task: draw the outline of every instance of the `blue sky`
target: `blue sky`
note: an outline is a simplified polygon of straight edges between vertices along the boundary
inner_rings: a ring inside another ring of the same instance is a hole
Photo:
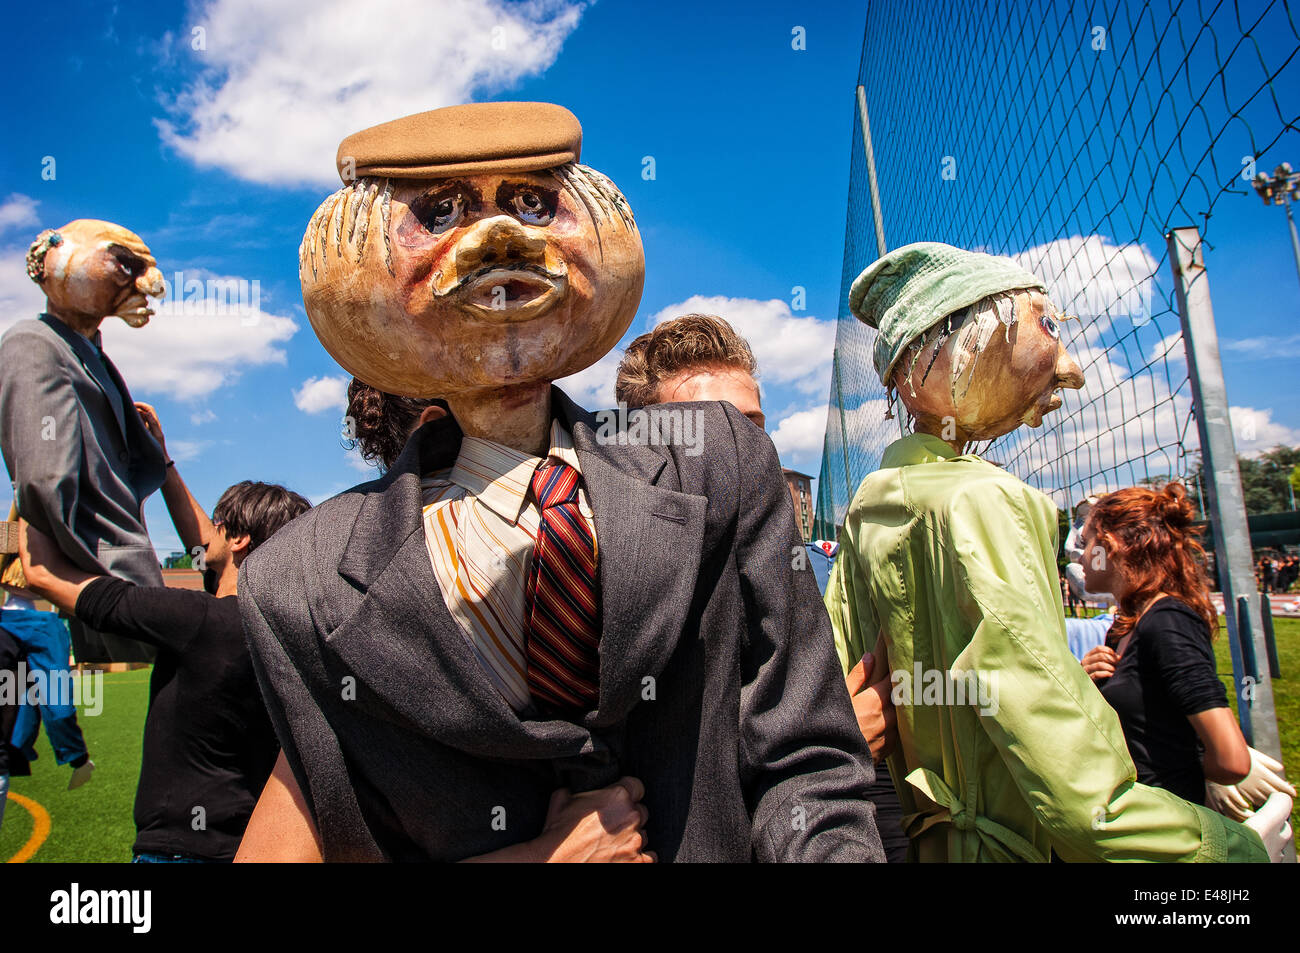
[[[160,312],[147,329],[107,328],[106,345],[138,399],[155,403],[183,475],[209,508],[224,487],[244,477],[281,482],[319,501],[367,477],[342,447],[331,379],[343,373],[316,341],[303,312],[297,274],[297,245],[313,210],[334,187],[333,152],[340,137],[376,121],[468,99],[539,99],[572,108],[584,125],[583,161],[605,172],[626,192],[642,230],[648,267],[644,298],[628,338],[647,329],[656,316],[698,295],[728,299],[714,304],[756,337],[772,431],[790,414],[824,407],[842,248],[854,85],[864,17],[854,4],[641,5],[623,2],[510,4],[472,0],[439,4],[255,3],[219,1],[188,6],[166,4],[22,6],[10,11],[0,74],[19,95],[5,108],[2,171],[9,200],[0,214],[0,325],[32,316],[41,299],[21,270],[21,252],[39,229],[84,216],[117,221],[142,235],[165,273],[259,280],[262,319],[252,327]],[[157,495],[146,509],[151,531],[163,554],[179,544]],[[785,462],[815,474],[820,456],[820,422]],[[601,402],[613,369],[608,361],[573,388],[589,405]],[[789,310],[794,286],[806,288],[806,311]],[[806,30],[806,50],[791,49],[795,26]],[[41,178],[46,155],[56,160],[54,181]],[[654,156],[655,179],[642,179],[644,157]],[[294,394],[313,378],[318,385],[296,404]],[[290,106],[293,84],[312,92]],[[493,35],[502,35],[513,49],[492,50]],[[223,128],[211,116],[235,117]]]
[[[303,313],[297,275],[297,244],[314,209],[335,187],[333,148],[347,132],[410,112],[468,100],[531,99],[559,102],[575,112],[584,125],[583,161],[609,175],[625,191],[642,231],[647,263],[646,293],[626,341],[663,317],[689,310],[715,310],[749,335],[760,360],[769,428],[787,466],[818,474],[840,279],[856,82],[865,12],[863,3],[664,3],[456,0],[417,4],[395,2],[210,0],[188,5],[158,3],[22,5],[8,11],[0,74],[14,94],[4,109],[0,204],[0,330],[35,313],[42,299],[22,271],[22,252],[38,230],[83,217],[110,219],[137,231],[150,245],[166,277],[227,277],[260,283],[257,323],[162,312],[142,331],[108,327],[105,344],[138,398],[157,405],[174,455],[198,499],[210,508],[224,487],[243,478],[277,481],[319,501],[369,477],[340,444],[339,368],[318,344]],[[1299,352],[1296,282],[1281,213],[1250,198],[1225,209],[1217,263],[1212,281],[1224,339],[1253,339],[1285,327],[1284,344],[1225,356],[1232,403],[1267,409],[1289,438],[1300,434],[1292,367]],[[569,387],[588,407],[609,403],[615,353]],[[157,495],[146,511],[160,553],[180,547]],[[795,287],[805,289],[804,310],[790,309]],[[794,28],[803,27],[806,49],[792,49]],[[655,179],[642,178],[646,156],[654,158]]]

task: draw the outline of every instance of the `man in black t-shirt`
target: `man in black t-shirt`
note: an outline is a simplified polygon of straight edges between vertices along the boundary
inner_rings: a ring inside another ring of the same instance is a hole
[[[158,649],[150,687],[150,704],[145,727],[140,781],[135,802],[136,840],[133,849],[135,862],[221,862],[233,859],[254,806],[278,756],[278,744],[260,695],[244,639],[236,595],[238,569],[247,555],[289,521],[311,507],[304,498],[280,486],[246,481],[229,488],[220,498],[210,522],[168,460],[164,497],[184,544],[196,557],[196,567],[215,580],[215,592],[143,587],[116,578],[86,574],[68,563],[51,539],[23,523],[19,547],[29,587],[61,609],[95,628],[155,645]],[[151,407],[136,405],[152,432],[158,424]]]

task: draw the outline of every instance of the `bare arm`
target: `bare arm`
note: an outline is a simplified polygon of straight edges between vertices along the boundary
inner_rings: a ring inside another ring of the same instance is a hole
[[[193,555],[195,547],[206,547],[213,531],[213,525],[208,515],[189,490],[174,464],[167,466],[166,477],[161,489],[169,514],[187,552]],[[135,406],[146,428],[162,447],[169,462],[171,458],[167,451],[161,425],[155,409],[147,403],[136,402]]]
[[[61,551],[55,541],[23,520],[19,520],[19,554],[28,589],[46,600],[68,616],[74,615],[78,597],[88,584],[101,576],[82,571],[72,564]]]
[[[1230,708],[1214,708],[1187,716],[1204,747],[1203,766],[1206,779],[1219,784],[1235,785],[1247,777],[1251,769],[1250,751]]]
[[[235,863],[323,863],[323,850],[319,835],[302,794],[282,751],[250,818],[235,859]]]

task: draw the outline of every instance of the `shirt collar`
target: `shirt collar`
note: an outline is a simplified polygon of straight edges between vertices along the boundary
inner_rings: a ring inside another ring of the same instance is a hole
[[[882,469],[936,462],[952,459],[959,456],[950,444],[938,437],[924,433],[913,433],[890,444],[882,456],[881,465]]]
[[[516,523],[527,503],[533,474],[543,459],[485,439],[465,435],[455,463],[448,478],[471,494],[501,517],[511,523]],[[552,420],[547,459],[557,459],[582,473],[571,436],[559,420]]]

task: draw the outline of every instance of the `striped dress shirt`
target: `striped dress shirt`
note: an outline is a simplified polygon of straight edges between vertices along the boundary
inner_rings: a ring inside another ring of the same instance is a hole
[[[529,488],[532,477],[542,459],[490,441],[465,435],[453,468],[430,472],[421,481],[425,538],[433,570],[449,613],[456,620],[489,679],[515,711],[523,712],[533,704],[526,682],[525,586],[540,521],[540,509]],[[552,422],[548,456],[581,471],[569,432],[557,421]],[[595,524],[584,484],[579,487],[579,511],[595,539]]]

